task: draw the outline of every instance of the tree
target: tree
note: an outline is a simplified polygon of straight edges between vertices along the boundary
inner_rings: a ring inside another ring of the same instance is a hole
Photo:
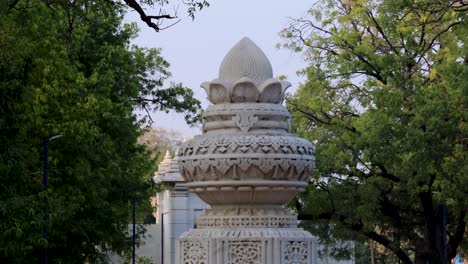
[[[170,75],[168,62],[161,57],[159,49],[146,49],[128,44],[137,33],[135,24],[121,24],[126,8],[122,5],[113,5],[105,1],[56,1],[22,0],[18,1],[1,1],[0,8],[0,263],[40,263],[42,247],[49,247],[49,263],[106,263],[106,251],[122,252],[131,249],[131,238],[127,226],[131,219],[131,198],[136,195],[139,210],[150,209],[149,198],[152,193],[148,179],[155,166],[146,147],[137,143],[146,119],[138,120],[133,110],[140,108],[162,110],[174,109],[185,114],[188,121],[194,121],[200,109],[200,103],[192,97],[192,91],[176,83],[163,90],[164,83]],[[42,188],[42,139],[61,133],[63,137],[49,144],[49,187],[46,193]],[[43,239],[42,230],[46,225],[49,231],[48,240]],[[47,196],[48,204],[42,201]]]
[[[103,0],[103,5],[109,5],[122,7],[126,6],[139,14],[141,19],[147,26],[153,28],[157,33],[161,30],[166,29],[180,22],[180,19],[170,25],[164,26],[164,22],[167,20],[171,20],[178,19],[177,14],[177,9],[181,3],[186,9],[187,14],[193,19],[195,18],[195,13],[206,7],[209,7],[209,3],[205,0],[199,1],[194,0],[182,1],[177,1],[163,0],[123,0],[123,2],[110,0]],[[77,1],[47,0],[43,0],[42,2],[51,8],[54,6],[59,5],[70,8],[80,8],[80,6],[93,5],[97,4],[99,1],[88,0],[76,2]],[[22,9],[26,6],[22,4],[26,1],[16,0],[4,0],[2,4],[2,8],[7,9]],[[144,7],[146,7],[159,10],[157,15],[148,14]],[[168,5],[173,4],[174,9],[172,14],[166,10]]]
[[[144,144],[149,150],[151,153],[152,158],[155,158],[157,165],[163,159],[166,151],[170,151],[174,155],[176,150],[180,145],[183,141],[183,137],[179,132],[175,130],[162,128],[153,126],[149,126],[151,127],[146,128],[143,134],[139,138],[138,140],[140,144]]]
[[[292,126],[295,131],[316,144],[317,169],[312,176],[307,192],[299,196],[294,204],[301,219],[322,220],[321,224],[304,222],[307,227],[324,237],[328,235],[338,239],[372,240],[390,250],[403,263],[446,263],[445,258],[452,259],[458,250],[466,250],[467,194],[467,104],[468,48],[467,1],[419,0],[415,1],[399,0],[324,0],[309,10],[310,18],[295,19],[283,33],[287,47],[302,54],[311,65],[301,72],[308,78],[294,96],[288,98],[287,105],[293,113]]]
[[[168,0],[140,0],[139,2],[135,0],[124,0],[125,3],[139,14],[142,21],[146,23],[149,27],[153,28],[158,33],[161,29],[165,29],[174,25],[180,21],[179,20],[172,24],[163,28],[161,26],[165,19],[171,20],[173,19],[177,19],[177,16],[169,14],[163,8],[163,6],[167,5],[171,2]],[[195,12],[200,11],[205,7],[209,7],[209,3],[205,0],[199,1],[191,0],[186,1],[179,1],[187,8],[187,12],[189,16],[193,19],[195,18]],[[144,9],[141,4],[145,4],[153,7],[158,4],[160,7],[158,15],[148,15]],[[114,4],[118,3],[110,1]],[[177,13],[177,10],[174,11]]]

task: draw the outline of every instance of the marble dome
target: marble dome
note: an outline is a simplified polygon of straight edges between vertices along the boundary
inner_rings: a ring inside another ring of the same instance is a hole
[[[245,37],[233,46],[225,56],[221,64],[219,71],[219,79],[221,79],[233,83],[243,78],[249,79],[258,86],[267,79],[273,78],[273,74],[272,67],[269,60],[263,52],[253,41],[246,37]]]
[[[244,37],[227,53],[222,62],[219,71],[219,77],[210,82],[205,82],[201,85],[206,91],[208,95],[208,99],[214,104],[227,103],[258,102],[262,103],[273,103],[280,104],[283,100],[286,89],[292,85],[286,81],[280,81],[273,78],[273,71],[269,60],[260,48],[252,41],[248,38]]]

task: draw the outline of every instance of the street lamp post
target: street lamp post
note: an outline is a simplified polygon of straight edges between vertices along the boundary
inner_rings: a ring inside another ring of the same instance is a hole
[[[136,196],[133,196],[132,203],[132,264],[135,264],[136,252],[136,207]]]
[[[45,192],[47,191],[48,183],[48,143],[51,141],[62,137],[62,135],[56,135],[49,138],[44,139],[43,144],[43,171],[43,188]],[[43,264],[47,264],[48,260],[48,242],[46,242],[46,244],[43,250]],[[46,222],[43,229],[43,238],[47,241],[48,236],[47,223],[48,222]],[[48,201],[46,195],[44,196],[45,212],[44,217],[46,221],[48,217],[47,212],[47,205]]]

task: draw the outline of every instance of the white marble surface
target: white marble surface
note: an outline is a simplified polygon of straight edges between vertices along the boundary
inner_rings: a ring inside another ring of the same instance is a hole
[[[175,243],[178,236],[195,226],[195,215],[199,214],[208,206],[199,197],[192,193],[189,193],[187,187],[184,183],[179,171],[177,163],[171,156],[169,152],[167,152],[156,173],[153,179],[156,183],[166,183],[166,189],[156,195],[156,223],[161,227],[159,240],[161,242],[159,247],[154,249],[154,251],[159,251],[159,260],[154,263],[175,264]]]
[[[182,143],[177,155],[180,171],[190,191],[194,192],[205,202],[211,205],[210,209],[200,216],[196,228],[183,233],[176,242],[176,264],[209,264],[311,264],[317,262],[317,241],[311,234],[297,227],[297,218],[281,206],[307,187],[307,181],[315,164],[314,147],[310,142],[289,133],[289,124],[290,114],[282,104],[284,92],[291,84],[273,78],[272,68],[268,59],[258,46],[247,38],[243,38],[229,51],[222,61],[218,78],[200,85],[207,91],[209,100],[213,103],[203,114],[203,135],[195,136],[192,140]]]

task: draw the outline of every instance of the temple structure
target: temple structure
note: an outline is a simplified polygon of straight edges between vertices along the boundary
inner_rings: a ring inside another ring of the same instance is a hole
[[[144,257],[152,261],[152,263],[169,264],[173,264],[177,262],[175,256],[176,238],[185,232],[197,227],[195,219],[201,215],[205,209],[209,208],[207,204],[201,200],[195,193],[188,192],[188,188],[181,176],[177,165],[177,161],[167,152],[162,162],[159,164],[158,169],[153,178],[156,183],[161,183],[165,186],[162,192],[156,194],[153,201],[155,208],[153,215],[156,219],[156,223],[144,225],[147,230],[146,236],[143,242],[137,249],[136,253],[138,257]],[[353,261],[345,261],[339,262],[326,256],[322,258],[317,258],[316,264],[353,264]],[[110,263],[125,263],[124,259],[115,254],[109,254]],[[184,263],[204,263],[202,262],[186,262]],[[239,218],[239,222],[246,220]],[[238,226],[243,226],[243,223],[239,223]],[[129,225],[130,231],[133,225]],[[268,219],[267,215],[264,220]]]
[[[154,252],[159,252],[158,259],[154,259],[155,263],[170,264],[175,263],[175,239],[188,229],[195,228],[195,219],[209,206],[193,193],[189,193],[186,185],[179,172],[177,161],[173,159],[168,150],[163,160],[159,165],[158,170],[153,178],[154,182],[164,184],[164,190],[156,195],[155,200],[156,210],[154,214],[156,221],[156,225],[159,229],[147,242],[158,241],[159,248],[153,248]]]
[[[196,220],[209,206],[194,193],[188,192],[188,188],[181,176],[176,159],[172,158],[169,152],[166,152],[164,159],[158,166],[158,170],[153,178],[156,183],[163,183],[165,187],[163,191],[156,194],[154,201],[156,205],[154,215],[156,219],[156,224],[146,225],[147,231],[147,237],[142,245],[137,249],[137,256],[144,256],[151,259],[153,263],[172,264],[176,263],[175,255],[176,238],[185,232],[197,227]],[[323,255],[322,258],[318,258],[312,263],[321,264],[353,264],[353,261],[338,261]],[[115,260],[113,263],[124,263]]]
[[[218,79],[202,84],[212,105],[207,108],[203,115],[203,133],[182,144],[176,158],[188,190],[197,194],[200,198],[211,206],[196,220],[196,227],[182,234],[176,242],[176,263],[183,264],[280,264],[317,264],[317,241],[311,234],[297,227],[297,217],[282,206],[289,201],[298,193],[305,190],[307,182],[315,163],[313,144],[289,132],[290,114],[282,104],[285,92],[291,83],[274,79],[270,62],[262,51],[249,38],[242,38],[227,54],[221,63]]]

